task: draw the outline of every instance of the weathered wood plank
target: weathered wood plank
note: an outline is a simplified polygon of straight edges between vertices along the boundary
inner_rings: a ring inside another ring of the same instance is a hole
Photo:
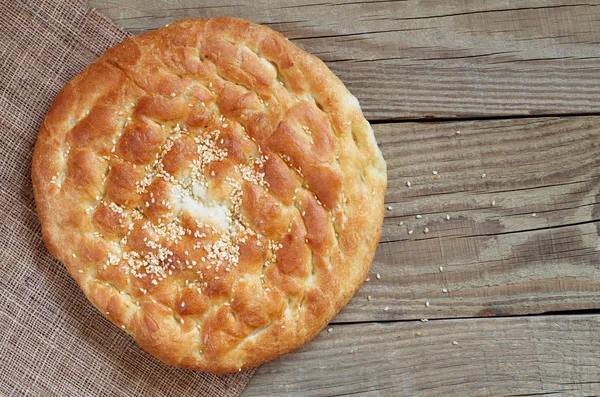
[[[600,308],[600,117],[573,117],[460,122],[376,124],[374,129],[388,166],[389,185],[386,200],[392,211],[386,211],[383,234],[370,275],[370,279],[334,322],[340,322],[526,314],[550,311]]]
[[[96,8],[125,29],[138,34],[184,17],[213,17],[227,15],[247,18],[255,22],[266,24],[283,33],[298,45],[323,59],[359,99],[368,118],[374,120],[432,117],[461,118],[505,115],[600,113],[600,54],[598,50],[600,31],[597,26],[600,15],[600,3],[576,3],[568,0],[480,1],[442,2],[435,0],[409,1],[331,1],[325,2],[260,0],[255,2],[225,1],[169,0],[149,2],[141,0],[89,0],[89,5]]]
[[[304,347],[260,368],[242,395],[246,397],[267,395],[304,396],[380,395],[393,396],[517,396],[532,395],[589,396],[600,395],[600,362],[598,354],[600,350],[600,315],[580,315],[576,316],[538,316],[513,318],[437,320],[426,323],[406,322],[335,325],[331,333],[324,331],[313,341]]]

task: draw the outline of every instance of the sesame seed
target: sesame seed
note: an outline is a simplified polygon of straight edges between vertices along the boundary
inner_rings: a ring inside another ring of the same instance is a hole
[[[412,235],[414,231],[413,230],[409,230],[408,233],[410,235]]]
[[[398,226],[402,226],[404,223],[405,222],[401,221],[398,223]]]
[[[446,215],[446,220],[450,220],[450,216],[448,215]]]
[[[407,181],[406,183],[407,187],[411,187],[412,185],[411,181]]]
[[[420,335],[421,337],[421,332],[419,331],[418,330],[415,334],[415,336],[419,337]]]
[[[328,328],[327,331],[327,333],[331,333],[333,330],[333,328]]]
[[[426,228],[422,231],[426,234],[429,233],[429,229],[427,228]]]
[[[376,275],[377,280],[378,279],[382,278],[381,277],[381,276],[378,272]]]
[[[369,282],[370,280],[370,279],[368,276],[365,280],[365,282]]]
[[[77,257],[75,253],[72,253],[72,257],[75,258]]]
[[[428,319],[424,319],[426,318],[419,320],[422,322],[428,322]]]
[[[106,310],[105,314],[108,315],[111,313],[107,311]]]
[[[537,213],[532,213],[531,215],[532,217],[536,217],[537,215]]]
[[[443,266],[439,266],[439,270],[441,273],[444,269]]]
[[[185,302],[181,302],[181,306],[182,308],[185,307]]]
[[[390,308],[386,306],[383,310],[386,311],[390,310],[388,309]]]
[[[372,298],[369,294],[369,296],[367,296],[367,300],[370,301],[372,300]]]
[[[387,210],[390,211],[394,210],[393,209],[393,207],[391,206],[387,206]]]
[[[83,273],[83,270],[79,269],[81,270],[78,270],[79,273]]]
[[[493,206],[497,205],[496,204],[496,202],[494,199],[491,204]]]
[[[426,307],[430,307],[430,303],[428,300],[425,304]]]
[[[442,291],[443,293],[447,293],[449,291],[445,288],[443,288]]]
[[[124,329],[125,329],[125,325],[121,325],[121,328]]]
[[[452,345],[456,345],[454,346],[458,345],[458,342],[457,341],[453,341],[452,344]]]
[[[351,125],[351,121],[349,121],[348,120],[347,125]]]
[[[461,131],[456,131],[455,133],[456,135],[460,135],[461,133]]]
[[[421,219],[422,217],[422,215],[416,215],[416,219]]]
[[[438,175],[438,171],[437,170],[433,170],[432,173],[434,175]]]
[[[481,175],[481,178],[485,178],[487,175],[488,174],[484,173]]]
[[[281,325],[281,328],[284,329],[287,327],[285,325]]]

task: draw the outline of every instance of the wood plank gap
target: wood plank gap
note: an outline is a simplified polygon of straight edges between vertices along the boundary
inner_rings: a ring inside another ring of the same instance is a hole
[[[552,113],[536,115],[494,115],[486,116],[464,117],[443,117],[425,116],[421,118],[401,118],[381,119],[368,120],[371,125],[390,124],[415,123],[443,123],[477,121],[511,120],[514,119],[534,119],[555,118],[600,116],[600,113],[596,112],[583,112],[579,113]]]
[[[600,309],[589,309],[587,310],[572,310],[552,311],[537,313],[530,313],[510,315],[481,316],[477,315],[473,316],[449,317],[441,317],[429,319],[426,319],[427,321],[417,318],[413,318],[370,321],[369,320],[361,321],[340,322],[332,321],[328,326],[334,326],[368,324],[387,324],[394,323],[417,322],[436,322],[445,321],[466,320],[489,319],[524,318],[550,316],[562,316],[566,317],[573,316],[595,316],[600,315]]]

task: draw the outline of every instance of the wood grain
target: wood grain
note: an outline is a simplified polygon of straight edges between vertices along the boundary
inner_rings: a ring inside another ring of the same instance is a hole
[[[261,367],[244,392],[244,397],[270,395],[301,396],[337,396],[342,395],[365,396],[528,396],[532,395],[557,396],[600,396],[600,362],[597,355],[600,350],[600,315],[578,315],[574,316],[537,316],[517,318],[438,320],[426,323],[409,322],[359,324],[334,326],[331,333],[324,332],[311,343],[299,350]]]
[[[572,117],[451,122],[376,124],[376,136],[387,162],[389,183],[386,201],[392,210],[387,210],[382,237],[368,281],[351,302],[333,321],[338,322],[507,315],[600,308],[600,117]]]
[[[405,1],[329,1],[325,2],[260,0],[255,2],[182,0],[147,1],[143,0],[88,0],[90,5],[130,32],[138,34],[184,17],[235,16],[266,24],[283,33],[298,45],[323,59],[359,99],[369,120],[490,117],[512,115],[581,114],[600,113],[600,53],[597,48],[600,41],[600,4],[565,0],[479,1],[441,2],[437,0]]]

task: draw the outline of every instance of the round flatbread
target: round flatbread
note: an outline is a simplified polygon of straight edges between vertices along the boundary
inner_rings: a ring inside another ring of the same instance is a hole
[[[321,61],[293,45],[279,33],[239,18],[182,20],[167,27],[130,39],[111,49],[64,87],[44,120],[35,149],[32,170],[34,192],[45,241],[51,253],[63,262],[92,304],[111,321],[132,336],[143,349],[168,364],[220,374],[253,367],[293,350],[312,339],[352,297],[365,279],[381,233],[387,170],[370,126],[362,114],[357,100]]]

